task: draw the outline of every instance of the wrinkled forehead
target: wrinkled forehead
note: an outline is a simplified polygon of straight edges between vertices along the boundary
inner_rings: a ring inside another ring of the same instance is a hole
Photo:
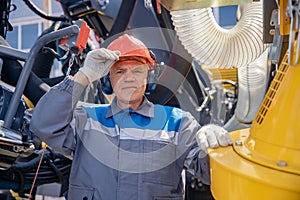
[[[133,68],[137,68],[148,69],[148,65],[137,60],[120,60],[116,62],[111,68],[111,70],[121,69],[126,68],[130,69]]]

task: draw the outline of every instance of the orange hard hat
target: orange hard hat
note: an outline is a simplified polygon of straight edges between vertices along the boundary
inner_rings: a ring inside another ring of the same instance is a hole
[[[155,59],[151,57],[149,49],[146,46],[143,42],[136,38],[127,34],[125,34],[112,41],[107,48],[108,49],[113,51],[117,50],[121,52],[121,53],[119,57],[120,60],[133,58],[141,58],[151,65],[156,63]]]

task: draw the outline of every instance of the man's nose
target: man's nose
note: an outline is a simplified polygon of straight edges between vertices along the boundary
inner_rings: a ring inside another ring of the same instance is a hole
[[[134,74],[130,71],[127,71],[123,74],[125,75],[123,76],[125,81],[132,81],[136,78],[134,78]]]

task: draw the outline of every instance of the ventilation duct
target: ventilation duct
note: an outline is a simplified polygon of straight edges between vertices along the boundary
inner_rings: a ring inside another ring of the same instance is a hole
[[[202,64],[204,64],[212,67],[225,68],[245,66],[253,61],[262,54],[266,47],[263,43],[263,21],[262,2],[252,2],[252,3],[240,6],[241,12],[240,18],[236,25],[231,29],[225,29],[219,26],[215,19],[211,8],[172,11],[171,14],[174,26],[180,41],[189,53]]]
[[[268,75],[269,69],[267,64],[269,48],[267,48],[256,60],[252,62],[245,66],[238,68],[238,81],[239,85],[238,100],[234,115],[224,126],[225,130],[232,131],[244,128],[249,127],[253,120],[258,110],[265,95],[267,89],[268,83]]]

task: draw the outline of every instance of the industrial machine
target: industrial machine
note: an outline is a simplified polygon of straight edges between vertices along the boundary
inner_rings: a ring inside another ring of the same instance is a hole
[[[187,199],[206,199],[201,192],[211,190],[212,196],[208,195],[207,199],[233,200],[238,199],[281,199],[296,200],[300,199],[300,123],[300,107],[298,101],[300,94],[297,88],[300,66],[299,53],[300,49],[299,26],[300,0],[194,0],[148,0],[140,1],[132,0],[124,1],[60,0],[65,16],[55,17],[48,16],[35,7],[30,0],[23,1],[38,15],[48,20],[63,22],[61,34],[47,35],[41,39],[46,44],[49,40],[60,39],[65,34],[78,35],[78,29],[72,22],[82,19],[93,29],[100,42],[123,31],[133,31],[142,37],[147,37],[154,45],[150,47],[166,67],[159,78],[158,92],[147,97],[156,103],[178,106],[192,113],[201,124],[214,123],[222,126],[230,132],[234,143],[231,147],[213,149],[209,151],[211,166],[211,188],[205,188],[199,181],[187,176]],[[25,194],[31,186],[35,168],[41,156],[41,147],[37,147],[29,132],[24,131],[30,117],[21,100],[21,109],[15,114],[23,89],[16,88],[17,94],[3,89],[2,96],[9,98],[13,95],[14,105],[9,107],[8,116],[2,106],[1,115],[4,119],[4,126],[14,130],[1,129],[0,136],[1,169],[0,182],[8,188],[12,188]],[[71,161],[48,148],[42,171],[53,179],[49,180],[41,179],[37,184],[60,181],[67,176]],[[222,27],[216,22],[213,11],[214,7],[237,6],[236,25],[228,30]],[[7,31],[12,28],[8,20],[9,12],[13,11],[10,1],[0,1],[1,5],[0,11],[3,15],[0,27],[0,35],[5,37]],[[1,54],[5,56],[14,55],[13,59],[25,61],[30,68],[33,63],[28,54],[15,50],[7,52],[5,47]],[[40,49],[48,50],[55,57],[59,58],[58,54],[39,45],[39,49],[32,49],[36,58]],[[70,54],[66,60],[84,56],[85,50],[82,54]],[[24,160],[34,160],[24,167],[31,169],[23,172]],[[108,99],[97,92],[100,103]],[[140,15],[148,16],[141,20]],[[82,60],[78,59],[78,68]],[[20,189],[19,180],[23,181]],[[202,194],[190,195],[197,192]],[[25,83],[19,83],[23,87]]]
[[[226,68],[231,67],[238,67],[239,101],[247,101],[248,112],[254,112],[246,118],[240,118],[244,108],[237,106],[235,113],[237,124],[230,121],[231,133],[234,144],[230,147],[215,149],[210,151],[211,171],[211,190],[215,199],[284,199],[295,200],[300,198],[300,152],[299,99],[299,90],[297,89],[300,66],[299,59],[299,10],[300,2],[296,0],[260,1],[235,1],[240,5],[241,11],[239,20],[236,26],[230,30],[224,30],[215,23],[208,22],[211,18],[208,6],[226,5],[227,1],[167,1],[162,1],[171,11],[176,31],[184,46],[200,63],[204,63],[214,67]],[[275,71],[269,79],[261,79],[264,70],[272,70],[275,66]],[[249,121],[250,128],[241,128],[241,124]],[[264,87],[261,91],[262,97],[254,92],[259,87]],[[249,75],[243,73],[245,65]],[[262,60],[258,61],[264,54],[268,55]],[[246,90],[250,96],[241,94]],[[263,90],[267,89],[266,95]]]

